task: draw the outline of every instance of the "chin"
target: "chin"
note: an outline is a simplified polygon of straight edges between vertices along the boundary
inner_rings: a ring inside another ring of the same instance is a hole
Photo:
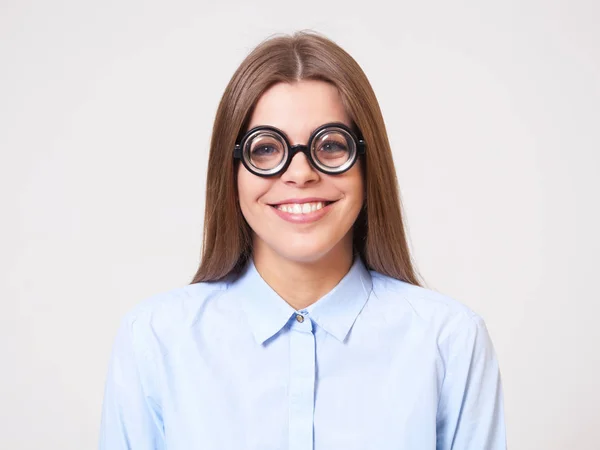
[[[287,260],[302,263],[313,263],[322,259],[333,252],[337,252],[337,247],[343,244],[343,239],[336,239],[329,236],[323,236],[319,239],[307,235],[305,236],[296,236],[276,242],[264,240],[258,245],[263,245],[269,250],[266,252],[275,254]]]

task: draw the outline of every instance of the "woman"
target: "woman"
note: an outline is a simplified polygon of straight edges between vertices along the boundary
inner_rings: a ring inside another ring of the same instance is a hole
[[[202,262],[191,284],[145,300],[124,317],[112,353],[103,406],[100,449],[160,449],[298,449],[394,449],[493,450],[505,448],[502,389],[497,360],[483,320],[458,301],[420,286],[413,268],[405,236],[391,151],[378,103],[366,76],[352,57],[334,43],[316,33],[304,32],[272,38],[260,44],[242,63],[227,86],[216,115],[209,157]]]

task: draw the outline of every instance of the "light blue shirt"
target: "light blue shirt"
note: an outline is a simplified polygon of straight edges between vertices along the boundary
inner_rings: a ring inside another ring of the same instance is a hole
[[[192,284],[147,298],[124,316],[113,347],[105,389],[99,444],[101,450],[133,449],[204,450],[392,450],[498,450],[506,448],[502,389],[498,361],[483,320],[460,302],[444,295],[367,270],[360,258],[356,257],[350,270],[334,289],[304,310],[296,311],[262,279],[251,259],[238,280]]]

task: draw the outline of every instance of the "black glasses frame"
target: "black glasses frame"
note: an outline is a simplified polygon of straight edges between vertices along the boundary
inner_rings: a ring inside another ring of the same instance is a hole
[[[233,155],[235,159],[240,159],[247,170],[258,176],[265,177],[270,177],[278,175],[286,171],[296,153],[300,152],[304,153],[312,166],[316,169],[326,174],[335,175],[343,173],[350,169],[355,163],[359,155],[365,154],[366,150],[366,144],[362,137],[358,137],[347,125],[339,122],[333,122],[322,125],[312,132],[307,145],[299,144],[292,146],[285,132],[275,127],[266,125],[261,125],[253,128],[246,133],[239,142],[235,145]],[[332,169],[324,166],[314,159],[310,150],[314,140],[324,130],[329,128],[340,129],[347,133],[352,139],[354,146],[354,150],[349,160],[339,167],[343,169]],[[284,144],[287,156],[282,161],[276,168],[265,171],[258,169],[249,162],[247,144],[250,137],[260,131],[270,131],[275,133],[281,137]]]

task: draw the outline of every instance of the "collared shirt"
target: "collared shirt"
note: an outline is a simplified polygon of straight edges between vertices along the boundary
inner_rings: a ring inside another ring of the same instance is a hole
[[[204,450],[387,450],[495,450],[506,449],[502,389],[498,361],[483,320],[464,305],[445,295],[368,270],[357,256],[349,272],[330,292],[305,309],[296,311],[262,279],[251,259],[237,280],[192,284],[147,298],[124,316],[113,347],[105,389],[99,444],[101,450],[133,449]]]

